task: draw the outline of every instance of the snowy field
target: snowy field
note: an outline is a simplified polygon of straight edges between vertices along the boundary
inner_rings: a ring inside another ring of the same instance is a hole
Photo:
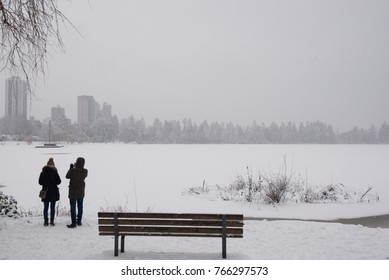
[[[114,259],[112,238],[97,236],[97,211],[123,208],[129,211],[223,213],[241,213],[250,218],[272,217],[326,220],[330,219],[360,217],[389,213],[389,186],[387,174],[389,163],[389,145],[150,145],[94,144],[67,145],[59,149],[36,149],[34,144],[30,145],[7,142],[0,145],[0,185],[4,186],[0,190],[16,198],[21,209],[41,214],[42,206],[38,194],[40,187],[37,182],[42,166],[46,164],[49,157],[53,157],[62,180],[60,187],[61,198],[59,208],[68,209],[67,188],[68,180],[64,178],[70,164],[79,156],[85,157],[89,176],[86,180],[87,187],[84,208],[85,214],[84,225],[73,230],[66,229],[66,225],[71,219],[66,216],[59,217],[55,227],[43,228],[41,216],[18,219],[0,218],[0,259],[61,259]],[[228,241],[228,258],[237,260],[274,259],[318,260],[323,259],[337,260],[342,259],[387,259],[389,255],[389,228],[369,228],[358,225],[347,225],[335,223],[300,221],[263,221],[247,220],[245,224],[243,239]],[[372,186],[374,192],[379,194],[380,202],[333,204],[291,204],[276,206],[252,205],[226,201],[217,201],[182,194],[192,187],[201,186],[204,179],[207,185],[226,185],[232,182],[238,173],[244,175],[247,166],[255,172],[260,170],[277,172],[283,165],[284,157],[288,158],[288,168],[308,179],[309,183],[321,185],[343,183],[348,189],[363,191]],[[126,253],[120,255],[119,259],[197,259],[221,259],[221,241],[212,239],[162,238],[133,237],[127,239]]]

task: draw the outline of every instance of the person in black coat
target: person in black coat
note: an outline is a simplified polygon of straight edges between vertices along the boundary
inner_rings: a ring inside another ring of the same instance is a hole
[[[56,167],[55,166],[53,158],[50,158],[46,165],[43,167],[39,177],[39,184],[42,185],[42,190],[47,190],[47,195],[42,201],[44,204],[43,217],[44,215],[44,226],[48,226],[48,210],[50,206],[50,226],[54,226],[55,209],[56,201],[58,201],[60,197],[58,185],[61,183],[61,180]]]

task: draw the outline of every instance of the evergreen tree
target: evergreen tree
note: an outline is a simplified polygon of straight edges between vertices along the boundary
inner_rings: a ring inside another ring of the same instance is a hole
[[[162,122],[158,119],[160,118],[155,118],[153,124],[151,128],[151,139],[150,139],[152,143],[163,143],[164,139],[164,128]]]
[[[378,135],[379,142],[385,144],[389,144],[389,125],[385,123],[380,127]]]
[[[181,142],[186,144],[195,143],[196,143],[196,136],[198,132],[197,130],[197,126],[195,123],[194,124],[190,118],[188,119],[185,118],[183,121],[182,133]]]

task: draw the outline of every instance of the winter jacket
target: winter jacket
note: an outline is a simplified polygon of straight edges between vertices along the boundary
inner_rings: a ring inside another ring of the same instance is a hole
[[[66,175],[66,179],[70,179],[69,188],[69,196],[67,196],[71,199],[79,198],[83,198],[85,195],[85,178],[86,178],[88,174],[88,170],[77,164],[76,165],[76,166],[69,169],[69,170]]]
[[[59,190],[58,185],[61,184],[61,180],[57,170],[54,166],[47,165],[43,167],[39,177],[39,184],[42,185],[42,190],[46,190],[47,188],[47,194],[45,199],[42,199],[43,202],[47,202],[58,201],[60,198]]]

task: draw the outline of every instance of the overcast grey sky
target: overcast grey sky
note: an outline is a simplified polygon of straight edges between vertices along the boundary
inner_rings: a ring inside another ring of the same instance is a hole
[[[389,1],[384,0],[138,0],[77,0],[63,3],[64,12],[81,33],[82,37],[70,27],[62,30],[66,53],[51,50],[45,82],[39,82],[35,93],[41,100],[32,100],[32,115],[39,119],[50,116],[50,108],[59,105],[65,108],[67,117],[77,120],[77,95],[93,95],[99,103],[107,102],[112,105],[113,113],[122,118],[132,115],[138,118],[143,117],[149,124],[158,116],[161,120],[191,118],[195,121],[230,121],[244,125],[249,124],[254,120],[260,123],[280,122],[312,122],[318,120],[328,123],[341,130],[351,128],[355,125],[366,128],[373,124],[380,125],[389,119]],[[0,75],[0,92],[4,92],[4,79],[8,76],[3,71]],[[0,100],[0,114],[4,116],[4,93]]]

